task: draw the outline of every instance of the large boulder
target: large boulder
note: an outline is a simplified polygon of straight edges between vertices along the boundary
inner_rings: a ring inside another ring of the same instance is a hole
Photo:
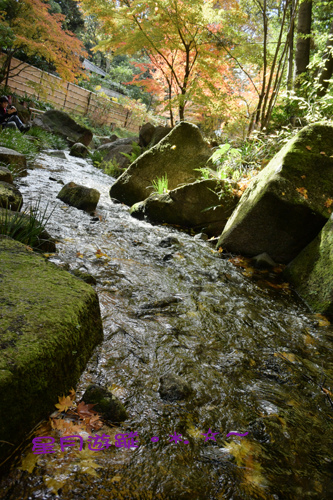
[[[332,215],[319,234],[285,269],[285,275],[291,282],[301,297],[303,298],[313,311],[321,313],[333,314],[333,215]]]
[[[144,153],[132,163],[129,167],[117,180],[111,188],[110,193],[111,197],[130,206],[147,198],[154,190],[151,183],[157,178],[167,175],[168,181],[168,188],[171,190],[176,188],[180,185],[189,183],[194,181],[201,175],[196,169],[203,167],[210,156],[210,150],[203,139],[199,130],[195,125],[185,122],[181,122],[163,139],[155,146]]]
[[[148,122],[141,126],[139,133],[139,144],[141,147],[145,147],[149,144],[152,139],[155,130],[155,126]]]
[[[95,347],[103,338],[102,322],[97,294],[91,286],[33,252],[24,245],[11,239],[0,238],[0,274],[1,278],[0,295],[1,312],[0,317],[0,399],[1,403],[0,422],[0,459],[5,458],[34,426],[53,411],[59,396],[67,393],[78,381]]]
[[[118,168],[125,170],[131,162],[129,158],[123,155],[123,153],[131,155],[134,149],[141,149],[137,144],[140,139],[136,137],[132,138],[124,138],[118,139],[113,142],[102,145],[96,150],[100,151],[104,151],[105,155],[101,164],[101,168],[105,167],[108,162],[111,161],[118,166]]]
[[[9,164],[13,167],[13,171],[16,172],[22,176],[27,174],[26,167],[27,166],[26,157],[22,154],[14,150],[4,147],[0,147],[0,162],[3,164]]]
[[[23,198],[21,192],[12,184],[6,182],[0,181],[0,207],[9,209],[15,211],[19,211],[21,208],[23,202]]]
[[[64,202],[79,209],[91,212],[95,210],[99,200],[100,194],[98,190],[80,185],[78,185],[74,182],[70,182],[63,186],[63,187],[58,194],[57,197]]]
[[[266,251],[276,262],[288,263],[316,236],[330,216],[330,206],[328,200],[332,197],[333,189],[333,125],[318,123],[304,128],[289,142],[253,180],[244,193],[236,209],[229,220],[217,244],[232,252],[250,256],[254,256]]]
[[[151,194],[147,199],[132,206],[130,212],[132,216],[141,219],[145,217],[152,222],[173,224],[186,228],[192,228],[196,231],[202,231],[210,236],[216,236],[220,234],[232,212],[236,206],[238,200],[234,195],[230,184],[223,181],[207,180],[201,180],[175,189],[166,194]]]
[[[34,216],[24,212],[15,212],[4,208],[0,208],[0,233],[8,235],[19,241],[28,245],[35,250],[42,252],[47,252],[52,253],[56,251],[55,241],[40,223]]]
[[[88,146],[92,140],[93,134],[90,129],[83,127],[76,122],[65,112],[56,110],[49,110],[43,114],[35,117],[33,124],[40,127],[49,132],[55,133],[61,136],[71,144],[78,143],[78,142]]]

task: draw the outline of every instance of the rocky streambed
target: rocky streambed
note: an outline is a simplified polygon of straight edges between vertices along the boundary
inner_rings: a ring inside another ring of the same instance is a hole
[[[57,241],[58,254],[47,257],[53,262],[68,269],[88,272],[95,277],[103,320],[104,340],[95,350],[77,388],[78,400],[89,384],[96,383],[108,389],[124,403],[129,417],[120,427],[107,425],[98,431],[114,437],[117,433],[137,433],[138,446],[127,448],[112,446],[100,451],[90,451],[85,443],[82,451],[73,447],[62,452],[58,445],[54,453],[37,455],[32,453],[33,433],[2,480],[0,498],[9,499],[144,499],[328,499],[333,497],[333,409],[330,403],[330,391],[333,387],[333,330],[326,318],[310,313],[284,283],[271,282],[269,272],[251,278],[251,273],[233,264],[209,244],[165,226],[154,226],[130,217],[127,206],[110,202],[109,192],[112,179],[86,162],[66,155],[63,159],[43,153],[18,185],[26,204],[41,197],[41,207],[55,207],[47,229]],[[78,183],[97,190],[102,194],[94,217],[55,199],[61,187],[57,181]],[[49,428],[44,435],[51,435],[59,443],[59,432]]]

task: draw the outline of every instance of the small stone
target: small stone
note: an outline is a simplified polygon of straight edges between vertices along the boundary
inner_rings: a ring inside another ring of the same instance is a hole
[[[89,153],[89,149],[84,144],[80,143],[76,143],[71,147],[70,152],[70,156],[72,156],[80,158],[85,158],[87,157]]]
[[[206,241],[208,240],[208,235],[204,233],[199,233],[194,236],[194,239]]]
[[[180,376],[172,374],[168,374],[160,377],[160,384],[159,391],[161,398],[167,400],[171,401],[180,400],[186,399],[190,394],[192,390],[189,384]]]
[[[118,398],[109,391],[100,386],[92,384],[88,387],[83,395],[82,400],[86,404],[93,404],[95,405],[93,409],[102,415],[102,417],[113,423],[118,423],[126,420],[128,416],[125,408]]]
[[[173,245],[180,244],[179,240],[175,237],[170,236],[170,237],[165,238],[160,241],[158,245],[163,248],[171,247]]]
[[[269,255],[268,253],[264,252],[252,258],[251,261],[256,268],[261,269],[267,269],[275,267],[277,265],[274,261]]]

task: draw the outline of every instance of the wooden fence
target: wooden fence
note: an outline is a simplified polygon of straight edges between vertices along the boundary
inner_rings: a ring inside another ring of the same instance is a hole
[[[106,99],[95,93],[71,83],[65,82],[60,78],[13,58],[11,64],[8,82],[8,86],[17,94],[23,96],[30,96],[52,104],[58,109],[88,116],[99,125],[107,124],[109,125],[114,124],[114,127],[122,127],[138,134],[139,128],[143,124],[143,120],[133,116],[133,113],[120,104]]]

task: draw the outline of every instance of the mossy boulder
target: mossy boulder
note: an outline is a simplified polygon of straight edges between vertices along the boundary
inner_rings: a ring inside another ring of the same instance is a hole
[[[89,149],[84,144],[80,143],[76,143],[71,147],[70,152],[70,156],[72,156],[80,158],[85,158],[87,157],[89,153]]]
[[[102,415],[102,417],[109,421],[113,423],[118,423],[123,421],[127,419],[128,417],[126,410],[120,400],[109,391],[100,386],[93,384],[88,387],[83,395],[82,400],[86,404],[93,404],[95,405],[93,409]]]
[[[192,393],[192,389],[190,385],[186,381],[183,377],[173,374],[166,374],[160,378],[159,392],[162,399],[170,401],[184,400]]]
[[[194,182],[170,191],[166,194],[152,194],[145,201],[135,204],[131,207],[130,214],[135,217],[141,219],[145,217],[152,222],[173,224],[186,228],[192,228],[196,231],[203,231],[210,236],[218,236],[223,229],[230,215],[236,206],[238,200],[234,195],[229,183],[223,181],[207,180],[203,180]],[[222,193],[220,198],[217,193]]]
[[[26,171],[27,164],[25,155],[21,154],[14,150],[4,147],[0,147],[0,162],[11,165],[13,167],[13,171],[18,172],[22,176],[27,174],[27,169]]]
[[[34,217],[23,212],[15,212],[4,208],[0,208],[0,233],[6,234],[16,240],[26,244],[38,251],[52,253],[56,251],[55,241],[45,229],[40,224]]]
[[[0,207],[9,209],[15,211],[19,211],[23,203],[23,198],[21,193],[15,186],[11,184],[6,182],[0,181]]]
[[[323,123],[319,123],[305,127],[299,132],[295,138],[288,142],[263,170],[254,178],[244,193],[236,209],[229,220],[217,244],[231,252],[254,256],[266,251],[275,262],[288,263],[317,235],[330,216],[329,205],[333,190],[333,126]]]
[[[57,197],[64,202],[79,209],[91,212],[95,210],[99,200],[100,194],[98,190],[79,185],[73,182],[70,182],[63,186],[63,187],[58,194]]]
[[[314,312],[330,314],[333,314],[333,215],[332,215],[319,234],[285,269],[285,275],[291,282],[294,286],[296,290]]]
[[[0,238],[0,399],[1,403],[0,422],[0,460],[8,455],[30,430],[43,418],[53,411],[59,396],[67,393],[77,382],[96,345],[103,340],[103,332],[98,297],[92,287],[30,250],[24,245],[11,239]]]
[[[88,147],[92,139],[93,135],[91,130],[78,124],[65,112],[57,110],[50,110],[34,118],[34,125],[38,126],[49,132],[57,133],[71,144],[77,143],[81,143]]]
[[[117,180],[111,188],[110,193],[111,197],[130,206],[147,198],[154,190],[151,183],[157,178],[167,175],[168,181],[168,188],[171,190],[175,189],[182,184],[187,184],[194,181],[200,176],[200,172],[196,170],[205,164],[210,155],[210,150],[202,137],[199,129],[195,125],[185,122],[181,122],[163,139],[156,145],[136,159],[129,167]]]
[[[5,167],[0,165],[0,182],[5,182],[11,184],[13,184],[13,178],[12,173],[9,169]]]

